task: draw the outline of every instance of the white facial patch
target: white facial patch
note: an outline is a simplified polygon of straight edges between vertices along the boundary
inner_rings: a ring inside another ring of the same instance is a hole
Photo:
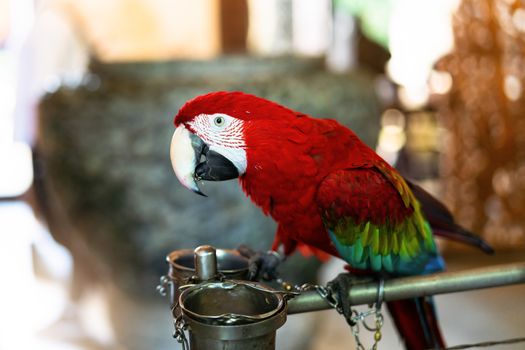
[[[234,164],[241,175],[245,173],[247,167],[246,150],[246,146],[244,138],[244,121],[235,118],[226,114],[218,113],[213,114],[201,114],[197,116],[188,124],[203,141],[208,145],[210,149],[222,155],[228,159]]]

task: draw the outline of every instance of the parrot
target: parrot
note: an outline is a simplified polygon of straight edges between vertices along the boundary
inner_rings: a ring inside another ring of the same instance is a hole
[[[344,260],[352,270],[379,276],[411,276],[443,271],[445,266],[437,248],[434,236],[439,236],[469,244],[489,253],[494,252],[487,243],[455,222],[451,213],[444,205],[420,187],[404,178],[351,130],[333,119],[318,119],[266,99],[239,91],[216,91],[195,97],[184,104],[174,118],[175,130],[171,139],[170,158],[175,175],[183,186],[196,193],[205,196],[199,186],[199,181],[223,181],[237,178],[243,191],[264,214],[272,217],[278,225],[270,252],[287,256],[298,250],[320,256],[334,256]],[[431,297],[387,302],[387,306],[400,336],[408,350],[445,347]]]

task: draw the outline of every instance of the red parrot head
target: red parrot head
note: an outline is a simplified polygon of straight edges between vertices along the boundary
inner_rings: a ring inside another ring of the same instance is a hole
[[[215,92],[199,96],[187,102],[179,111],[175,118],[174,122],[176,129],[172,138],[170,153],[172,165],[176,175],[182,185],[196,193],[203,195],[198,186],[197,180],[218,181],[233,179],[244,175],[248,166],[247,153],[248,147],[246,138],[247,130],[254,130],[259,122],[285,119],[294,116],[295,112],[273,102],[251,95],[240,92]]]

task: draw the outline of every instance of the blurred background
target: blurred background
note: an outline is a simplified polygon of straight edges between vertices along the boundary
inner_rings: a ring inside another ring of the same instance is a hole
[[[485,237],[498,251],[493,258],[469,249],[440,241],[450,270],[522,260],[525,238],[525,3],[515,0],[0,0],[0,277],[0,349],[86,350],[127,349],[177,349],[167,301],[154,292],[160,276],[168,272],[164,257],[172,250],[210,244],[223,248],[235,248],[241,241],[257,249],[268,249],[276,226],[246,199],[235,182],[205,185],[206,200],[183,189],[173,175],[168,156],[174,114],[188,98],[214,90],[241,90],[265,97],[314,116],[341,120],[406,176],[416,181],[447,204],[460,223]],[[438,296],[436,301],[445,337],[451,345],[523,335],[523,286]],[[278,349],[338,350],[355,346],[347,323],[334,311],[293,316],[278,333]],[[316,259],[293,256],[283,267],[285,278],[298,282],[331,280],[343,267],[336,259],[322,266]],[[389,320],[380,346],[385,349],[402,349]]]

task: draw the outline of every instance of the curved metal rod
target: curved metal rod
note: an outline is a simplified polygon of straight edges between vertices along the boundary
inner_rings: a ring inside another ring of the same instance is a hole
[[[446,272],[422,276],[405,277],[386,280],[384,284],[384,301],[389,301],[441,294],[496,287],[525,283],[525,262],[522,262],[454,272]],[[323,310],[332,308],[328,302],[324,299],[314,290],[309,290],[288,301],[288,314]],[[372,304],[376,301],[378,293],[378,282],[373,282],[354,285],[349,292],[350,305]]]

